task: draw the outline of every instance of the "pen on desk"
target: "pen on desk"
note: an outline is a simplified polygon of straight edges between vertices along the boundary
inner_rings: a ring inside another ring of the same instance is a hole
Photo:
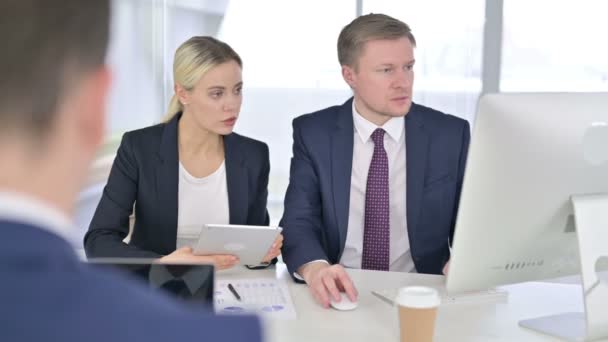
[[[241,301],[241,297],[240,296],[236,290],[233,286],[233,285],[229,283],[228,286],[228,288],[230,291],[235,297],[238,301]]]

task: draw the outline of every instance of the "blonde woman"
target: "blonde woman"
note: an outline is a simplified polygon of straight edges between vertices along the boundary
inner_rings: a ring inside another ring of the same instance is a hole
[[[87,257],[127,257],[160,258],[166,261],[177,261],[213,263],[220,269],[230,268],[239,262],[237,257],[230,255],[195,256],[191,247],[204,223],[229,224],[268,225],[267,200],[267,187],[270,167],[267,144],[233,133],[242,102],[242,61],[238,54],[227,44],[211,37],[192,37],[177,49],[173,68],[175,94],[172,99],[164,123],[130,132],[124,135],[102,197],[84,240]],[[279,236],[261,263],[267,264],[279,255],[283,236]],[[129,217],[135,205],[135,226],[129,244],[123,242],[129,231]]]

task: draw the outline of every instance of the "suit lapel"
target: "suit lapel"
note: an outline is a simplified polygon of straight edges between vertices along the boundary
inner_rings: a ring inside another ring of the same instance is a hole
[[[429,140],[427,134],[423,128],[423,124],[422,115],[415,104],[412,104],[412,109],[406,116],[405,124],[406,136],[406,177],[407,191],[406,203],[408,230],[411,234],[415,229],[418,221],[426,171],[428,144]]]
[[[227,184],[229,203],[229,220],[230,224],[247,224],[248,208],[248,200],[249,196],[247,168],[245,166],[243,160],[242,152],[239,147],[237,134],[231,134],[224,137],[225,161]]]
[[[346,239],[348,224],[349,207],[353,150],[353,142],[354,130],[352,114],[352,98],[340,107],[333,136],[331,139],[331,174],[335,216],[338,227],[340,245],[338,249],[342,252]]]
[[[176,244],[178,217],[178,201],[179,161],[178,138],[178,121],[182,114],[180,112],[166,124],[163,130],[158,156],[159,160],[159,166],[156,173],[156,178],[157,198],[160,204],[160,221],[159,227],[162,227],[158,234],[158,238],[166,252],[169,253],[175,250]]]

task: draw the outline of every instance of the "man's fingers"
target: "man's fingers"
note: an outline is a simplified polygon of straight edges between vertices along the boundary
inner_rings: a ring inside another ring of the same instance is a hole
[[[344,289],[344,290],[351,301],[356,301],[358,296],[358,292],[355,287],[352,281],[346,272],[343,268],[339,268],[336,273],[338,280]]]
[[[333,299],[335,301],[340,301],[341,298],[339,289],[336,287],[336,283],[334,278],[333,278],[331,274],[326,274],[322,279],[322,281],[329,294]]]
[[[344,287],[340,281],[336,281],[336,285],[340,292],[345,292],[345,291]]]
[[[327,291],[323,282],[320,278],[315,284],[313,291],[315,292],[315,296],[317,300],[324,308],[328,308],[329,306],[329,299]]]
[[[324,302],[323,300],[316,290],[312,289],[311,288],[311,292],[315,301],[320,305],[325,308],[327,308],[327,306]]]

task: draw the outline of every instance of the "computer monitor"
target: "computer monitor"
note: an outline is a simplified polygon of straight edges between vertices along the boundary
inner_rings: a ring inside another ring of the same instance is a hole
[[[446,287],[450,293],[483,289],[503,284],[557,277],[581,272],[581,262],[595,271],[598,258],[608,255],[608,93],[502,93],[483,96],[480,100],[469,151],[452,248],[450,266]],[[583,280],[596,285],[599,280],[583,270]],[[598,323],[608,330],[608,320]],[[573,210],[573,202],[577,209],[577,215]],[[604,294],[608,298],[608,290]]]

